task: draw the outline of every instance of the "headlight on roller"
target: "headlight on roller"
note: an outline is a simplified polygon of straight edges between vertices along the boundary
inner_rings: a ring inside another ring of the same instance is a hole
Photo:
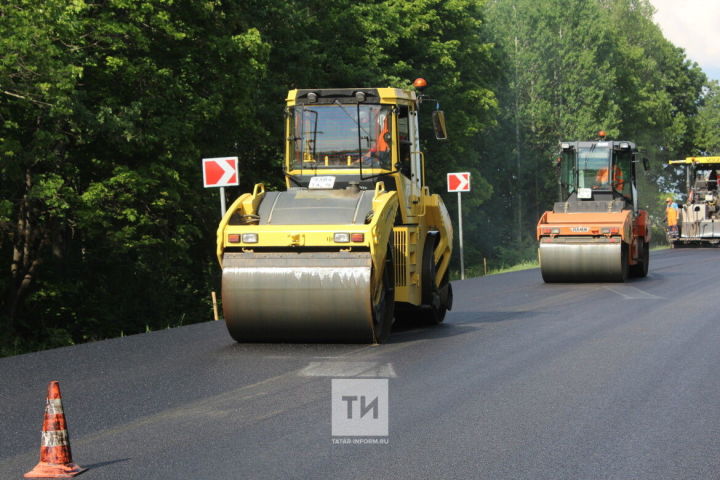
[[[258,234],[256,233],[243,233],[242,236],[242,242],[245,243],[258,243]]]
[[[349,243],[350,241],[350,234],[346,232],[339,232],[334,234],[334,241],[337,243]]]

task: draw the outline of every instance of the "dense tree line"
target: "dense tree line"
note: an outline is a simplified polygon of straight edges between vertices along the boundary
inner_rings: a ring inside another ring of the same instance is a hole
[[[283,100],[288,89],[298,87],[408,86],[416,76],[425,76],[448,118],[451,142],[424,144],[433,191],[443,192],[446,171],[472,171],[473,191],[464,197],[466,264],[479,264],[484,256],[497,264],[508,264],[534,256],[533,227],[540,213],[553,202],[556,188],[550,161],[560,139],[586,139],[603,127],[612,137],[636,140],[653,163],[642,202],[656,209],[658,185],[668,190],[676,180],[661,167],[669,157],[718,150],[719,89],[676,47],[663,38],[646,0],[559,0],[551,3],[528,0],[375,0],[367,2],[344,0],[150,0],[128,1],[7,0],[0,8],[0,281],[4,299],[0,317],[0,348],[4,354],[109,337],[209,319],[211,291],[219,285],[219,270],[213,253],[218,215],[217,192],[202,189],[200,158],[236,154],[242,163],[241,187],[228,192],[231,198],[260,181],[275,189],[282,185],[281,157]],[[449,208],[455,209],[454,197],[446,198]]]
[[[503,52],[504,76],[497,90],[503,106],[493,133],[481,136],[483,149],[492,152],[483,172],[498,193],[483,208],[488,224],[497,226],[497,238],[487,238],[484,252],[495,250],[495,259],[509,264],[535,255],[534,226],[542,212],[557,198],[556,173],[551,164],[561,140],[592,140],[602,128],[609,134],[607,138],[633,140],[651,162],[651,171],[639,174],[640,206],[650,210],[656,223],[655,238],[664,241],[660,225],[664,217],[659,200],[658,179],[670,181],[669,190],[678,180],[663,168],[668,159],[686,155],[693,149],[699,129],[698,110],[704,101],[703,88],[707,81],[699,67],[687,59],[683,51],[667,41],[652,20],[652,6],[645,0],[618,0],[537,2],[530,0],[494,0],[487,7],[488,22]]]

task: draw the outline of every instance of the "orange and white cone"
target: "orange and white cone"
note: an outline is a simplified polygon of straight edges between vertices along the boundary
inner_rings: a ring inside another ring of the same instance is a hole
[[[31,471],[24,474],[25,478],[69,478],[80,474],[87,470],[73,463],[65,417],[62,405],[62,400],[58,381],[51,381],[48,387],[48,391],[41,439],[40,456],[40,461]]]

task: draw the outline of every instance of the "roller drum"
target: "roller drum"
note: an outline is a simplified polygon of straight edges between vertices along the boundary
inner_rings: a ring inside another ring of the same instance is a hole
[[[330,342],[369,343],[373,341],[373,322],[371,296],[371,276],[372,262],[370,253],[333,252],[319,253],[226,253],[223,258],[222,293],[223,313],[229,333],[237,342]]]
[[[623,282],[627,276],[627,261],[623,254],[622,243],[561,243],[557,243],[541,243],[539,247],[539,257],[542,276],[546,282]]]

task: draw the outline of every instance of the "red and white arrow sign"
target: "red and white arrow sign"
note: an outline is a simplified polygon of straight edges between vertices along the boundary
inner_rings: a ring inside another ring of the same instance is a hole
[[[470,191],[470,172],[457,172],[455,173],[448,173],[447,178],[448,192],[466,192]]]
[[[203,159],[203,173],[204,187],[218,187],[235,186],[239,185],[238,170],[238,157],[222,157],[218,158],[209,158]]]

